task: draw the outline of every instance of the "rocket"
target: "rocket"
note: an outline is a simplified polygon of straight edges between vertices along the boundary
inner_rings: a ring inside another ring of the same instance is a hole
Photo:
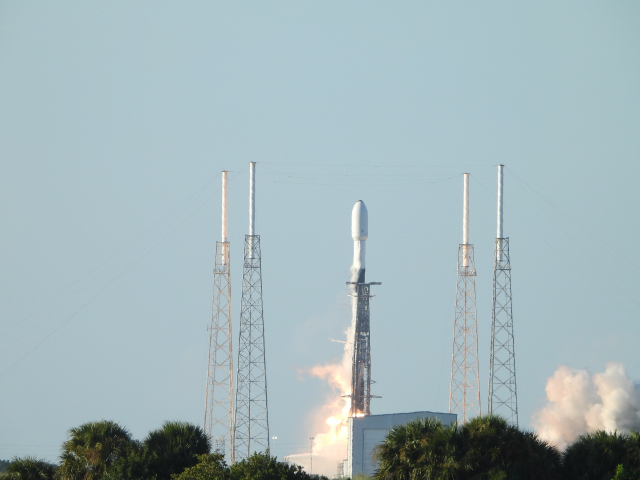
[[[363,200],[358,200],[352,210],[352,236],[354,243],[354,255],[351,282],[346,282],[352,289],[354,329],[352,367],[350,416],[370,415],[370,398],[379,398],[370,394],[371,384],[370,324],[370,315],[369,302],[371,285],[380,285],[380,282],[365,283],[365,264],[366,242],[368,235],[368,212]]]
[[[359,200],[354,206],[352,210],[352,223],[351,228],[354,244],[353,274],[352,281],[360,284],[365,283],[365,268],[366,240],[368,236],[368,211],[363,201]]]

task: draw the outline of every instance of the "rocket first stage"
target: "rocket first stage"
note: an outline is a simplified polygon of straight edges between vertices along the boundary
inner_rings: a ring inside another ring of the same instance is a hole
[[[368,235],[368,212],[364,202],[360,200],[354,206],[352,212],[352,236],[354,243],[354,256],[352,268],[352,281],[347,283],[352,287],[353,307],[353,314],[355,323],[352,364],[351,401],[350,416],[357,416],[370,415],[370,398],[380,398],[370,395],[371,379],[370,326],[369,302],[371,285],[380,285],[380,282],[365,283],[365,264],[366,242]]]

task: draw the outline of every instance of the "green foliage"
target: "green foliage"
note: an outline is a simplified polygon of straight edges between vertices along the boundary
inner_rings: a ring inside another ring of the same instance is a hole
[[[157,476],[150,470],[151,459],[151,455],[142,443],[137,441],[132,441],[128,447],[124,455],[119,458],[108,470],[102,480],[155,480]]]
[[[10,463],[9,461],[1,460],[0,461],[0,473],[5,471],[6,469]]]
[[[561,456],[555,448],[538,439],[535,434],[521,431],[497,417],[488,416],[476,418],[463,426],[444,427],[439,421],[431,419],[418,420],[391,430],[385,441],[377,450],[380,467],[374,478],[382,480],[485,480],[529,480],[551,480],[560,479]]]
[[[379,480],[640,480],[640,433],[622,434],[601,431],[579,437],[562,455],[553,447],[538,438],[536,434],[515,428],[499,417],[477,417],[464,425],[447,427],[432,419],[422,419],[391,429],[384,442],[373,451],[381,464],[373,479]],[[30,457],[16,458],[9,462],[0,460],[0,480],[329,480],[322,476],[308,474],[299,466],[281,462],[266,453],[257,453],[231,466],[225,464],[224,455],[210,452],[210,441],[201,428],[185,422],[166,422],[160,429],[150,432],[143,442],[132,440],[128,431],[113,421],[88,422],[69,431],[69,439],[63,443],[60,466]],[[356,475],[354,480],[372,480],[368,477]]]
[[[230,480],[230,470],[224,459],[224,455],[217,453],[198,455],[198,462],[195,466],[185,469],[181,474],[172,476],[172,480],[207,480],[211,479],[220,480]]]
[[[640,478],[640,437],[638,433],[626,434],[610,433],[599,431],[594,433],[581,436],[564,451],[564,475],[567,480],[609,480],[617,477],[619,472],[622,479],[631,479],[635,480]]]
[[[389,433],[384,443],[377,448],[376,454],[380,462],[380,467],[374,478],[382,480],[411,480],[421,478],[428,480],[433,479],[456,479],[464,469],[460,452],[459,436],[455,425],[450,427],[443,426],[441,422],[433,419],[421,419],[405,425],[393,428]]]
[[[53,480],[57,469],[57,465],[32,457],[29,456],[21,458],[14,458],[6,467],[0,475],[0,479],[13,480]]]
[[[215,454],[202,455],[198,456],[198,464],[185,470],[179,475],[174,475],[171,480],[317,480],[328,479],[316,475],[310,476],[300,466],[279,462],[273,457],[266,453],[255,453],[251,456],[234,464],[230,467],[225,463],[223,455]]]
[[[561,479],[561,456],[557,449],[538,438],[534,433],[522,431],[515,427],[510,425],[502,418],[495,416],[476,417],[457,431],[461,437],[460,443],[466,472],[460,478],[479,479],[494,479],[507,478],[511,480],[531,479],[546,480]]]
[[[272,457],[267,453],[255,453],[249,457],[232,465],[230,471],[232,480],[311,480],[311,476],[303,470],[300,466],[277,461],[276,457]]]
[[[69,440],[63,443],[63,451],[61,455],[61,463],[58,473],[61,480],[101,480],[109,468],[130,450],[132,440],[128,431],[113,421],[87,422],[86,423],[69,431]]]
[[[201,427],[184,422],[165,422],[162,428],[149,433],[144,442],[148,457],[148,472],[159,480],[169,480],[171,475],[180,474],[187,468],[195,466],[198,462],[198,455],[209,454],[211,447],[211,442]]]
[[[633,478],[630,474],[625,471],[624,466],[621,464],[617,466],[615,475],[612,480],[636,480],[637,478],[638,477]]]

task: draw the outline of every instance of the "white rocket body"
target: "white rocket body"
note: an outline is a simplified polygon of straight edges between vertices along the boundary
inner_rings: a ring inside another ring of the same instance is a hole
[[[359,283],[365,283],[365,266],[366,240],[368,236],[368,211],[363,201],[359,200],[354,206],[352,212],[352,236],[354,243],[353,276],[352,281]]]

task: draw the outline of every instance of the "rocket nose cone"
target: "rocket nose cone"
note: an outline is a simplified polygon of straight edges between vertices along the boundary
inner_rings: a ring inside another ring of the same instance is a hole
[[[363,201],[359,200],[354,206],[352,212],[352,236],[353,240],[366,240],[368,236],[368,212],[366,207]]]

